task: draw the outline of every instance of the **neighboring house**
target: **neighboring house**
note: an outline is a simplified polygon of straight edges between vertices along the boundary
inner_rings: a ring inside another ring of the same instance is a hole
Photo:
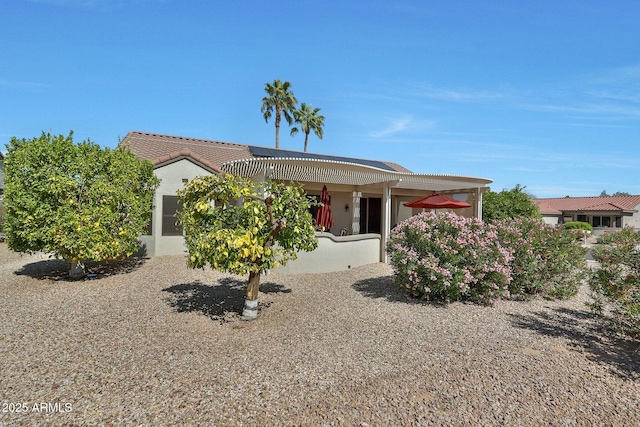
[[[327,233],[319,233],[319,249],[308,255],[302,252],[291,271],[305,271],[312,263],[314,272],[341,270],[368,263],[386,260],[385,243],[392,227],[399,222],[420,211],[402,206],[404,202],[436,192],[449,195],[468,202],[473,206],[456,212],[466,216],[481,217],[482,193],[489,190],[491,180],[462,176],[416,174],[395,163],[262,147],[249,145],[137,132],[127,133],[121,144],[127,145],[137,157],[153,161],[156,175],[162,180],[155,197],[154,209],[148,235],[142,237],[148,256],[181,254],[186,252],[181,229],[175,223],[175,213],[179,209],[176,193],[187,182],[198,176],[224,172],[260,180],[270,178],[277,181],[293,181],[301,183],[309,196],[319,196],[324,185],[328,187],[335,227]]]
[[[626,226],[640,229],[640,194],[631,196],[572,197],[533,199],[534,203],[538,206],[545,222],[551,224],[560,224],[572,221],[579,221],[586,222],[592,225],[594,235],[602,234],[607,231],[614,231]]]

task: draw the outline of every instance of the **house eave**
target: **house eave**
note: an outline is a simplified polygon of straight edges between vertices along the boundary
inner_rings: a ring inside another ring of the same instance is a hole
[[[487,185],[493,181],[484,178],[468,177],[453,175],[419,174],[386,170],[370,166],[341,161],[297,158],[250,158],[241,160],[231,161],[221,165],[222,171],[233,174],[247,177],[264,176],[265,172],[271,179],[286,181],[352,185],[360,187],[386,185],[396,188],[438,191],[449,191],[461,189],[488,189]]]

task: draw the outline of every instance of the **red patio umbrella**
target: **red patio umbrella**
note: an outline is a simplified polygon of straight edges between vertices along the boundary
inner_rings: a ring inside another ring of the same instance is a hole
[[[404,203],[403,205],[408,207],[430,209],[458,209],[472,207],[469,203],[458,201],[448,196],[437,194],[433,194],[425,197]]]
[[[316,215],[316,226],[321,227],[327,230],[333,228],[334,225],[329,196],[326,185],[324,185],[322,191],[320,198],[320,202],[323,204],[318,208]]]

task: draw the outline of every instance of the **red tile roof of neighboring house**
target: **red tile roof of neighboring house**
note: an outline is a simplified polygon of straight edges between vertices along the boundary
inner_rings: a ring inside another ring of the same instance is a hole
[[[120,144],[127,144],[132,152],[140,158],[149,160],[158,165],[179,158],[190,157],[211,169],[218,171],[223,163],[236,160],[250,159],[256,157],[250,152],[249,145],[184,137],[163,135],[133,131],[127,134]],[[380,162],[385,164],[395,171],[411,173],[411,171],[395,163],[389,162]],[[277,152],[278,150],[270,149]],[[290,152],[293,150],[285,150]]]
[[[540,213],[547,214],[558,214],[558,215],[562,213],[561,211],[555,208],[550,204],[543,200],[534,200],[534,203],[538,206]]]
[[[555,213],[585,211],[637,211],[640,204],[640,195],[635,195],[631,196],[611,196],[589,197],[575,197],[555,198],[533,199],[534,203],[539,207],[541,213]]]

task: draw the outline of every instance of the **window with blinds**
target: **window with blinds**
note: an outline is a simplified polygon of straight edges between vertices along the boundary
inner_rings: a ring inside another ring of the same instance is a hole
[[[177,219],[175,214],[179,211],[180,207],[178,203],[178,196],[167,195],[163,195],[162,218],[162,236],[183,236],[183,228],[176,224]]]

